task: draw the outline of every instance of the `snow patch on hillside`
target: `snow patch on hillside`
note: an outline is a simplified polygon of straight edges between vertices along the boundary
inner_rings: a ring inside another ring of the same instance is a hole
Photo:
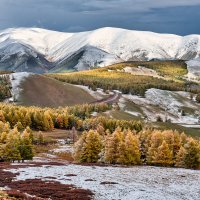
[[[88,189],[95,193],[94,200],[111,200],[115,199],[126,200],[131,200],[135,199],[142,200],[146,199],[151,200],[178,200],[182,199],[195,200],[199,200],[199,189],[200,171],[196,170],[192,170],[171,168],[165,168],[145,166],[138,166],[126,168],[124,167],[109,167],[87,166],[75,165],[71,164],[63,166],[51,166],[47,164],[46,166],[38,167],[21,168],[17,169],[5,170],[18,174],[15,180],[23,180],[39,178],[51,181],[49,177],[53,177],[53,181],[57,181],[63,184],[71,184],[84,189]],[[73,174],[77,176],[66,177],[66,174]],[[104,182],[109,182],[111,183],[104,184]]]
[[[192,99],[190,99],[190,93],[186,92],[178,91],[178,92],[156,89],[152,88],[152,89],[147,90],[145,94],[145,98],[137,96],[138,95],[122,95],[123,98],[129,100],[133,102],[142,109],[143,112],[150,121],[156,121],[157,117],[160,116],[164,121],[166,120],[170,120],[174,123],[178,123],[182,125],[186,125],[195,126],[199,124],[200,112],[200,104],[199,104],[194,101],[195,97]]]
[[[194,59],[187,62],[186,61],[188,72],[187,77],[189,80],[196,81],[200,81],[200,58],[196,59]]]
[[[91,47],[87,47],[83,55],[79,61],[79,63],[74,67],[79,71],[88,69],[88,65],[90,68],[103,67],[114,64],[114,63],[118,63],[123,61],[124,60],[120,59],[116,56],[108,53],[99,49]]]
[[[150,76],[158,78],[164,78],[160,76],[159,76],[157,72],[155,70],[144,67],[143,66],[133,67],[126,66],[126,67],[121,70],[122,72],[129,73],[133,75],[139,75],[146,76]]]
[[[10,82],[11,80],[12,89],[11,91],[12,97],[8,100],[13,101],[14,99],[18,99],[19,97],[19,95],[22,90],[20,86],[20,85],[22,82],[23,81],[28,77],[32,74],[31,73],[23,72],[17,72],[19,73],[14,73],[9,75],[10,77]]]

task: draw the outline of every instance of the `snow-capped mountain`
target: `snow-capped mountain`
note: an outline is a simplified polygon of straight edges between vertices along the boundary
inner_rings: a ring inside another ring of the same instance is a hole
[[[77,33],[64,33],[35,28],[19,28],[17,29],[8,29],[0,32],[0,69],[6,69],[18,71],[28,71],[41,73],[51,71],[63,71],[71,69],[81,70],[99,66],[104,66],[123,61],[160,59],[164,60],[169,59],[181,59],[188,60],[200,57],[200,35],[179,36],[170,34],[161,34],[150,32],[128,30],[116,28],[103,28],[92,31]]]

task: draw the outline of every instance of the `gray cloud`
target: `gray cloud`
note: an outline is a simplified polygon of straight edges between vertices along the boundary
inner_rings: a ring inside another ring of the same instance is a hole
[[[170,0],[166,1],[158,0],[0,0],[0,29],[3,29],[11,27],[30,27],[34,26],[63,31],[81,31],[88,30],[104,26],[115,26],[124,28],[156,31],[161,32],[167,32],[183,34],[194,33],[200,33],[199,17],[200,0]],[[183,23],[188,24],[187,28]]]

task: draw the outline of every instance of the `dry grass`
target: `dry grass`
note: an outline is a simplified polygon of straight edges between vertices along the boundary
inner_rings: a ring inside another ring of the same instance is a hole
[[[53,129],[55,130],[43,132],[44,138],[49,139],[55,140],[56,139],[66,139],[69,132],[69,130]]]
[[[42,75],[33,75],[29,77],[21,84],[21,88],[23,88],[19,101],[20,104],[29,106],[32,105],[44,107],[53,107],[66,106],[70,106],[78,104],[90,103],[96,100],[92,97],[92,96],[82,89],[78,87],[68,84],[63,84],[63,83],[53,79],[46,77]]]
[[[71,162],[75,161],[74,160],[74,159],[71,152],[57,152],[59,153],[54,153],[57,157],[59,159],[65,160]]]

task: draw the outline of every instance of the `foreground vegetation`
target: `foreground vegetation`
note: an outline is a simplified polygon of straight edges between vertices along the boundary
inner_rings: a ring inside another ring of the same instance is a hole
[[[105,104],[76,106],[56,109],[46,108],[17,106],[6,104],[0,104],[0,160],[13,162],[23,160],[21,161],[32,159],[34,154],[33,148],[33,144],[39,147],[41,144],[45,145],[41,132],[37,133],[37,140],[31,129],[44,131],[51,130],[55,128],[72,130],[78,130],[81,134],[80,138],[75,145],[74,157],[76,161],[80,162],[117,164],[134,165],[138,165],[143,164],[161,166],[174,166],[199,169],[200,165],[200,144],[199,140],[171,130],[165,131],[154,130],[144,126],[140,121],[131,121],[111,119],[104,117],[92,117],[91,112],[102,112],[111,108]]]
[[[196,93],[200,93],[200,88],[192,86],[195,83],[191,83],[181,80],[181,77],[187,73],[187,70],[183,62],[177,61],[168,61],[164,62],[138,62],[124,63],[118,64],[111,66],[97,69],[88,71],[77,72],[73,73],[57,74],[53,74],[47,75],[61,81],[73,84],[85,85],[94,90],[97,88],[101,88],[105,90],[118,90],[125,94],[129,93],[135,95],[139,95],[143,96],[146,90],[152,88],[175,91],[187,91]],[[151,76],[133,75],[129,73],[125,73],[121,70],[128,65],[132,67],[136,67],[140,65],[149,68],[156,70],[163,78],[157,78]]]
[[[184,133],[180,134],[178,132],[170,130],[160,131],[156,130],[146,129],[138,133],[128,130],[122,130],[118,128],[113,132],[105,131],[101,126],[96,130],[92,130],[83,133],[81,137],[75,145],[74,157],[76,161],[81,162],[98,163],[96,162],[114,164],[137,165],[143,164],[160,166],[164,166],[168,167],[173,166],[197,169],[200,169],[200,141],[187,136]]]

